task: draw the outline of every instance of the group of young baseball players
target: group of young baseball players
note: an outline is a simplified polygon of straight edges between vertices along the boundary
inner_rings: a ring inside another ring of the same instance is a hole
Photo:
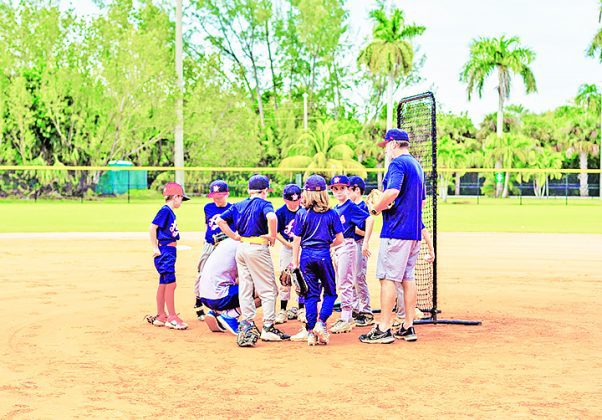
[[[427,244],[426,260],[432,262],[435,257],[431,239],[422,222],[422,208],[426,196],[422,167],[409,152],[410,140],[405,130],[393,129],[387,132],[381,144],[391,161],[383,182],[385,191],[380,200],[369,209],[363,199],[366,186],[362,177],[338,175],[327,181],[319,174],[307,177],[303,189],[292,183],[283,189],[284,205],[276,210],[267,199],[271,181],[263,175],[253,175],[248,182],[249,197],[235,204],[228,202],[228,184],[220,179],[210,183],[208,196],[213,200],[204,206],[206,228],[205,241],[198,266],[198,274],[194,287],[196,318],[205,322],[211,331],[233,333],[240,347],[253,347],[257,341],[304,341],[309,345],[328,344],[331,333],[348,333],[355,327],[375,326],[367,333],[359,336],[360,341],[366,343],[391,343],[398,339],[414,342],[417,338],[413,325],[416,305],[415,267],[423,238]],[[150,227],[150,238],[159,281],[156,298],[157,314],[145,317],[150,324],[178,330],[186,329],[188,325],[178,317],[174,304],[176,243],[180,239],[174,212],[188,198],[179,184],[170,181],[164,188],[165,205],[159,210]],[[371,254],[369,246],[375,215],[382,213],[383,222],[376,274],[381,284],[381,321],[375,325],[366,278],[367,261]],[[291,283],[278,283],[269,249],[277,242],[281,244],[279,271],[299,268],[308,287],[307,294],[298,297],[297,306],[289,308]],[[301,329],[291,337],[275,326],[295,319],[301,322]],[[340,298],[341,317],[328,326],[337,298]],[[258,306],[264,310],[261,332],[254,322]],[[329,189],[338,203],[330,207]],[[398,323],[392,322],[395,307]]]

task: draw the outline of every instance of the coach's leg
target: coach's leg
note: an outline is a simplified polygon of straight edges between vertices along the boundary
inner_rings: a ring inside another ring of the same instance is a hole
[[[404,276],[402,284],[403,285],[405,309],[405,317],[404,328],[410,328],[413,324],[417,302],[417,288],[415,280],[415,267],[420,250],[420,241],[414,241],[410,245],[410,249],[406,266],[404,272]]]
[[[380,283],[381,287],[381,293],[380,297],[381,303],[381,320],[379,324],[381,331],[385,331],[391,328],[392,317],[392,313],[396,298],[396,291],[395,282],[387,279],[381,279]]]

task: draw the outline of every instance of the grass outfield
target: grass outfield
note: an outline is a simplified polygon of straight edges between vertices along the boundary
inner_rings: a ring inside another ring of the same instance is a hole
[[[523,199],[521,206],[518,199],[497,200],[481,198],[478,206],[475,198],[451,199],[446,203],[440,203],[438,207],[439,230],[450,232],[520,232],[543,233],[602,233],[602,201],[595,199],[570,199],[567,206],[564,199]],[[129,205],[126,199],[117,198],[98,201],[58,201],[0,200],[0,232],[116,232],[145,231],[162,203],[160,198],[136,198]],[[177,210],[178,224],[182,231],[203,231],[202,208],[208,198],[194,198]],[[275,206],[283,205],[281,198],[271,198]]]

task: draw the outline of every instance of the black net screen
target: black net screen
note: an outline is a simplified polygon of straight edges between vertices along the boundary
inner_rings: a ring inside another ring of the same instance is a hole
[[[425,226],[431,234],[436,252],[437,217],[436,208],[437,189],[436,182],[437,177],[436,166],[436,108],[434,96],[431,92],[421,94],[402,99],[398,105],[397,114],[398,127],[406,131],[410,138],[410,150],[412,154],[420,163],[424,169],[427,199],[423,212],[423,221]],[[418,290],[418,307],[424,312],[428,312],[436,317],[437,302],[436,261],[432,264],[424,260],[429,251],[424,240],[416,267],[416,282]]]

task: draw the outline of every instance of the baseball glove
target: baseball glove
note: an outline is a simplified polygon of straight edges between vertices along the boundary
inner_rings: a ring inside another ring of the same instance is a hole
[[[222,241],[228,238],[228,237],[225,233],[221,232],[219,232],[217,233],[212,235],[214,242],[215,245],[217,245]]]
[[[309,290],[308,286],[304,278],[300,269],[296,268],[292,270],[290,275],[292,284],[294,285],[296,292],[299,296],[306,296]]]
[[[377,212],[374,210],[377,203],[381,201],[383,194],[383,192],[375,188],[371,190],[365,201],[371,215],[378,215],[382,212]],[[388,209],[392,208],[393,204],[393,202],[388,205],[387,209]]]
[[[291,273],[289,269],[287,268],[281,272],[279,280],[280,280],[281,285],[287,287],[287,286],[291,286]]]

